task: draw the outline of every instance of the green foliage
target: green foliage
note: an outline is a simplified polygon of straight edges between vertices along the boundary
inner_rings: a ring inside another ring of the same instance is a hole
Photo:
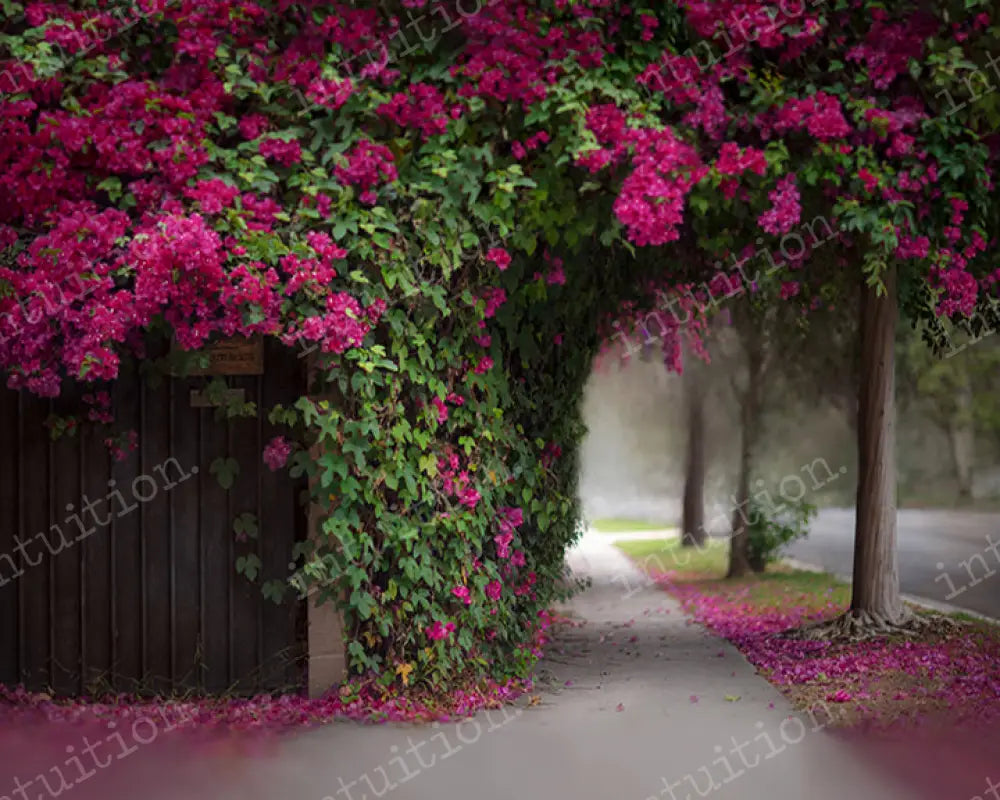
[[[801,501],[795,502],[787,501],[776,507],[766,505],[752,498],[747,506],[748,521],[746,529],[748,538],[748,547],[750,564],[756,572],[763,572],[767,565],[779,559],[784,548],[793,542],[807,536],[810,523],[817,513],[815,506]]]
[[[210,474],[215,476],[219,484],[223,489],[228,491],[233,485],[240,471],[239,463],[235,458],[229,457],[230,458],[217,457],[210,465]]]

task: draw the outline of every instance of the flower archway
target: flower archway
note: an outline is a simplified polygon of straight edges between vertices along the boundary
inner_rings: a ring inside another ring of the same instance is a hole
[[[313,359],[315,387],[292,406],[267,410],[290,431],[263,454],[270,466],[308,476],[324,535],[302,550],[295,585],[343,604],[352,670],[376,675],[383,685],[445,685],[462,678],[525,676],[561,575],[563,552],[577,534],[576,451],[583,429],[576,406],[600,343],[653,316],[664,335],[665,359],[679,369],[678,335],[702,297],[751,287],[812,304],[839,282],[867,279],[874,292],[898,272],[900,302],[915,318],[969,313],[994,290],[988,252],[997,223],[991,179],[996,152],[987,138],[993,106],[955,109],[953,99],[996,37],[988,13],[959,14],[940,4],[854,2],[620,2],[616,0],[493,0],[484,4],[412,0],[358,6],[298,0],[143,0],[126,11],[106,0],[28,4],[7,18],[0,90],[0,360],[11,387],[51,397],[69,380],[100,386],[116,378],[122,358],[142,358],[150,337],[170,337],[191,354],[215,336],[263,335]],[[828,219],[835,249],[803,232]]]

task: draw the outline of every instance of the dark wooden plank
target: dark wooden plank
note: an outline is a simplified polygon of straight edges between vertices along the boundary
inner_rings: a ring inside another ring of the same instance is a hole
[[[103,426],[95,424],[83,425],[80,433],[83,469],[81,503],[81,519],[95,530],[81,543],[82,553],[83,639],[83,665],[85,689],[89,692],[100,692],[111,689],[112,647],[112,547],[111,543],[113,512],[107,498],[109,490],[108,482],[111,478],[111,459],[104,441]]]
[[[146,643],[144,659],[151,689],[159,693],[169,692],[172,687],[171,618],[171,563],[170,541],[173,507],[173,491],[185,473],[178,462],[172,460],[171,444],[172,426],[170,383],[165,380],[157,385],[144,387],[144,416],[141,437],[143,484],[139,498],[142,503],[143,540],[145,544],[145,620]]]
[[[204,688],[212,693],[230,688],[229,655],[230,584],[234,573],[234,565],[231,558],[232,520],[230,505],[235,487],[229,491],[220,486],[217,474],[211,474],[211,465],[217,459],[230,458],[228,425],[222,420],[218,409],[206,408],[200,411],[202,416],[201,435],[202,456],[205,467],[201,472],[202,492],[199,513],[203,586],[201,612],[204,661]]]
[[[284,470],[273,472],[264,465],[260,474],[261,517],[260,536],[263,580],[285,580],[290,576],[293,548],[296,540],[304,537],[304,514],[297,492],[303,488],[290,479]],[[298,684],[300,676],[290,662],[299,643],[296,629],[299,604],[290,588],[281,605],[266,601],[262,609],[262,687],[269,689],[282,689]],[[265,352],[265,377],[262,382],[261,425],[261,448],[275,436],[284,434],[286,430],[273,426],[266,418],[268,412],[278,403],[289,405],[303,392],[302,362],[294,352],[273,346]]]
[[[80,578],[81,544],[89,530],[79,515],[81,500],[80,440],[78,435],[62,436],[50,444],[52,456],[50,480],[52,494],[49,528],[46,534],[47,551],[52,555],[50,588],[52,645],[52,688],[59,695],[72,695],[82,692],[81,646],[81,583]],[[52,406],[62,416],[81,412],[75,391]]]
[[[21,578],[22,673],[21,679],[29,689],[42,690],[49,688],[51,651],[50,646],[49,577],[50,559],[45,550],[45,542],[37,539],[37,535],[47,533],[49,522],[50,489],[49,476],[49,438],[44,422],[48,415],[48,401],[25,395],[22,401],[23,448],[21,462],[23,481],[20,494],[21,514],[21,529],[18,535],[23,545],[20,549],[24,574]]]
[[[208,466],[201,458],[199,445],[200,427],[199,412],[190,406],[189,391],[194,382],[186,380],[172,380],[173,440],[172,445],[173,456],[189,478],[179,481],[170,491],[173,510],[173,526],[172,599],[173,629],[172,644],[173,680],[176,687],[197,685],[200,677],[197,665],[200,659],[199,650],[201,592],[198,516],[202,477],[208,473]]]
[[[0,683],[14,684],[18,681],[19,630],[18,621],[19,599],[19,577],[21,570],[21,560],[15,549],[14,536],[19,532],[18,507],[18,491],[21,478],[19,474],[19,442],[18,429],[20,425],[19,394],[4,388],[0,388]]]
[[[135,480],[140,474],[140,459],[137,451],[132,451],[125,459],[113,461],[107,503],[112,518],[114,589],[114,667],[117,686],[127,691],[143,689],[143,621],[141,612],[143,593],[143,559],[141,535],[142,514],[134,493]],[[140,379],[133,370],[124,373],[117,382],[115,390],[115,429],[120,431],[141,430],[140,395]]]
[[[252,691],[257,684],[259,660],[258,623],[263,597],[260,590],[261,578],[252,583],[231,566],[231,617],[229,621],[230,660],[232,665],[232,679],[241,691]],[[240,464],[240,474],[231,494],[233,518],[245,513],[252,514],[259,521],[259,478],[262,465],[258,418],[237,418],[231,422],[231,454]],[[253,555],[259,558],[259,537],[237,542],[231,534],[232,550],[230,565],[238,556]],[[250,376],[229,380],[234,387],[244,390],[247,402],[257,402],[258,379]]]

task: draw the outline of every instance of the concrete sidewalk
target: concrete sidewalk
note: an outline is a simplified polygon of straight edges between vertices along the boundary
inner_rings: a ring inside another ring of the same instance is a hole
[[[385,797],[395,800],[683,800],[700,797],[776,800],[832,800],[846,797],[876,800],[921,796],[891,784],[860,761],[861,755],[822,727],[822,721],[794,713],[780,695],[732,647],[686,621],[669,595],[649,584],[603,534],[587,535],[569,557],[576,574],[590,577],[594,584],[566,609],[581,625],[563,631],[539,670],[541,702],[482,714],[470,721],[428,726],[336,724],[289,738],[263,753],[187,752],[162,748],[146,767],[137,755],[129,763],[129,779],[102,793],[102,797],[185,800],[362,800]]]
[[[542,701],[533,707],[491,712],[468,722],[425,727],[336,725],[304,734],[283,744],[279,752],[246,763],[208,763],[201,780],[186,781],[185,797],[308,800],[390,797],[399,800],[639,800],[701,797],[781,800],[915,797],[870,772],[843,743],[822,729],[822,721],[794,713],[780,695],[732,647],[685,621],[673,599],[648,583],[603,534],[587,535],[568,558],[576,573],[591,577],[594,585],[565,609],[583,624],[563,631],[540,671]]]

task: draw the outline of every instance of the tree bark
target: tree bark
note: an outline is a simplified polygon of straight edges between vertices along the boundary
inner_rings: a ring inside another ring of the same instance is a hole
[[[955,411],[950,421],[948,432],[958,485],[958,501],[969,500],[972,496],[972,483],[975,443],[974,430],[972,422],[972,411],[973,400],[971,382],[967,379],[961,382],[955,393]]]
[[[894,340],[898,313],[895,267],[891,266],[884,275],[886,294],[879,298],[872,287],[862,287],[861,320],[861,377],[859,389],[858,447],[859,473],[857,493],[853,588],[850,616],[872,621],[878,625],[902,625],[909,617],[900,597],[896,545],[896,504]]]
[[[682,533],[681,544],[686,547],[703,545],[707,537],[704,524],[704,488],[706,468],[705,447],[705,424],[704,407],[705,397],[703,379],[695,365],[690,364],[685,368],[687,427],[687,452],[682,517]]]
[[[741,414],[741,450],[738,486],[733,509],[729,567],[727,577],[741,577],[751,572],[747,526],[749,522],[750,482],[753,454],[760,425],[760,418],[764,360],[764,343],[759,331],[750,327],[742,333],[746,350],[748,371],[746,390],[742,393]]]

